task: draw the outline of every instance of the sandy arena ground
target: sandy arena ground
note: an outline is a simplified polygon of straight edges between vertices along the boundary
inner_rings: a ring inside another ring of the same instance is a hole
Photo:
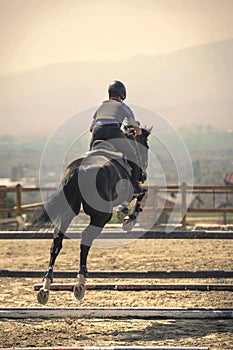
[[[0,347],[11,347],[92,346],[187,346],[208,346],[211,350],[222,349],[233,349],[233,320],[137,320],[131,319],[122,321],[118,320],[82,319],[56,319],[46,320],[36,319],[14,320],[0,319]],[[233,242],[229,240],[138,240],[129,244],[112,248],[92,248],[89,257],[89,270],[233,270],[232,262]],[[76,301],[71,292],[51,292],[47,306],[51,307],[64,306],[100,306],[177,307],[212,307],[233,308],[232,292],[200,292],[188,291],[174,292],[170,291],[148,292],[87,291],[83,301]],[[46,270],[49,254],[50,240],[2,240],[0,250],[0,269],[27,270]],[[38,307],[33,285],[42,281],[38,279],[19,279],[1,278],[1,307]],[[65,240],[64,244],[56,265],[56,270],[74,270],[78,269],[79,253],[79,245],[71,240]],[[231,283],[231,280],[187,280],[122,280],[118,283],[154,283]],[[118,280],[93,280],[89,279],[88,283],[95,282],[112,283]],[[53,282],[73,282],[62,279]]]

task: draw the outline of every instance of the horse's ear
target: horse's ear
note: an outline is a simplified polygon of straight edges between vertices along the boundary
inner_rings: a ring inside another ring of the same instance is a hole
[[[150,134],[153,128],[153,126],[150,126],[150,127],[144,124],[143,126],[138,120],[137,122],[139,126],[140,126],[142,130],[144,130],[149,134]]]
[[[148,134],[150,134],[153,128],[153,126],[148,127],[150,126],[146,126],[142,129],[146,130]]]

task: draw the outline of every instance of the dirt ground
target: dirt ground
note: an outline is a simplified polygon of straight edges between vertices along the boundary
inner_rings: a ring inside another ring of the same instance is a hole
[[[48,320],[36,319],[14,320],[0,319],[0,347],[6,347],[95,346],[206,346],[212,350],[221,349],[233,349],[233,320],[140,320],[130,319],[122,321],[118,320],[82,319],[54,319]],[[232,262],[233,242],[229,240],[138,240],[129,244],[111,248],[92,248],[89,257],[88,270],[233,270]],[[152,292],[87,291],[83,301],[76,301],[71,292],[51,292],[48,307],[92,306],[179,307],[210,307],[233,308],[232,292],[163,291]],[[2,240],[0,248],[0,269],[27,270],[46,270],[48,261],[50,241],[46,240]],[[21,279],[1,278],[1,307],[38,307],[33,285],[42,281],[38,279]],[[56,270],[78,270],[79,252],[79,244],[71,240],[65,240],[64,244],[56,265]],[[122,280],[118,283],[154,283],[231,283],[231,280],[176,280]],[[118,280],[93,280],[89,279],[87,283],[96,282],[105,282],[112,283]],[[73,282],[59,279],[53,282]]]

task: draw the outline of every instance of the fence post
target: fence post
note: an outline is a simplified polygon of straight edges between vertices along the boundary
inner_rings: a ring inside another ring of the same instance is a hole
[[[6,205],[7,191],[7,187],[5,186],[0,186],[0,208],[2,209],[6,209]],[[1,214],[0,212],[0,218],[3,218],[7,217],[7,213],[6,212],[2,212]]]
[[[223,224],[226,225],[227,225],[227,214],[225,211],[223,214]]]
[[[22,188],[21,184],[17,184],[16,187],[16,216],[20,216],[21,214],[21,210],[22,198],[21,194],[22,192]]]
[[[181,214],[182,220],[181,218],[182,228],[185,229],[186,229],[186,214],[187,210],[186,205],[186,193],[187,187],[186,183],[183,182],[181,185]]]

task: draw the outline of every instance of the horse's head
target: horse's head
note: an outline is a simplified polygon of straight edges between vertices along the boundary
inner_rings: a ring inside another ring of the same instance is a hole
[[[146,178],[146,170],[148,166],[148,153],[149,147],[148,142],[148,138],[151,133],[151,131],[153,127],[143,126],[141,126],[141,134],[136,136],[135,139],[136,143],[135,141],[136,150],[139,158],[140,167],[142,172],[142,180],[144,181]]]
[[[135,140],[135,146],[140,162],[140,166],[143,171],[145,171],[148,165],[148,153],[149,147],[148,142],[148,138],[151,133],[153,126],[149,127],[145,125],[141,125],[139,121],[138,124],[141,128],[141,134],[135,137],[135,132],[134,128],[129,122],[126,118],[123,122],[122,126],[122,130],[127,137],[131,140]]]
[[[148,138],[151,133],[151,131],[153,127],[154,126],[149,127],[145,125],[143,126],[141,126],[141,132],[142,130],[141,134],[136,136],[135,139],[137,142],[144,146],[148,149],[149,149],[148,142]]]
[[[148,150],[149,148],[147,140],[150,134],[153,127],[154,126],[149,127],[145,125],[141,125],[141,124],[138,120],[137,122],[138,124],[141,128],[142,133],[134,138],[135,134],[135,130],[128,120],[129,119],[124,119],[122,125],[121,129],[122,131],[129,139],[134,140],[134,139],[142,145],[144,145]]]

